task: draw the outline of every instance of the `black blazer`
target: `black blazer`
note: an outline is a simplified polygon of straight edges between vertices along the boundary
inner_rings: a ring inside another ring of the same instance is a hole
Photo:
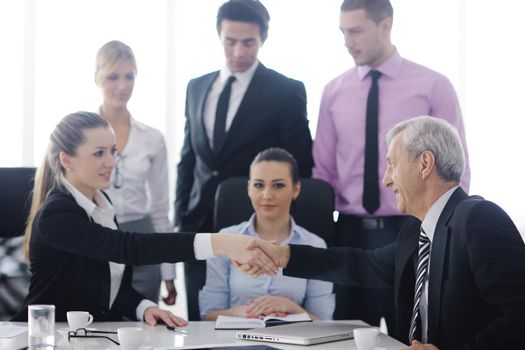
[[[441,349],[525,349],[525,247],[522,239],[514,224],[504,211],[496,205],[479,197],[470,197],[461,189],[457,189],[449,200],[438,221],[432,245],[429,274],[428,319],[428,341]],[[418,239],[421,222],[414,218],[409,218],[403,227],[396,242],[388,246],[371,251],[349,248],[333,248],[324,250],[306,246],[291,246],[291,259],[283,274],[306,278],[316,278],[342,284],[370,287],[393,287],[395,295],[396,319],[395,338],[407,344],[413,303]]]
[[[131,287],[132,266],[126,266],[118,294],[111,308],[109,308],[110,288],[110,273],[108,261],[129,265],[155,264],[165,262],[175,262],[195,259],[193,246],[194,234],[153,234],[128,233],[103,227],[91,221],[84,209],[79,206],[71,195],[58,190],[52,190],[34,220],[30,245],[30,264],[31,276],[29,292],[19,313],[15,316],[14,320],[27,321],[27,304],[55,304],[55,319],[60,322],[66,321],[66,312],[73,310],[89,311],[93,316],[95,321],[117,321],[125,318],[136,321],[136,308],[140,301],[146,299]]]
[[[217,153],[209,145],[203,122],[203,110],[208,93],[219,72],[214,72],[192,80],[188,84],[186,98],[186,114],[185,137],[177,170],[175,209],[175,225],[194,232],[200,228],[206,216],[212,214],[215,192],[218,184],[228,178],[236,176],[248,176],[249,165],[257,153],[269,147],[281,147],[286,149],[296,158],[301,176],[309,178],[313,164],[311,152],[312,142],[306,115],[306,93],[303,83],[293,80],[265,67],[259,63],[221,148]]]

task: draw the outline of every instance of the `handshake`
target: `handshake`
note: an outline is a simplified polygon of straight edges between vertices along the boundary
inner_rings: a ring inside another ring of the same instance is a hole
[[[262,274],[273,276],[277,274],[278,268],[282,268],[287,266],[290,255],[290,250],[289,246],[278,245],[273,242],[256,239],[236,234],[221,234],[212,234],[212,246],[215,255],[226,255],[232,260],[235,266],[252,277],[256,277]]]

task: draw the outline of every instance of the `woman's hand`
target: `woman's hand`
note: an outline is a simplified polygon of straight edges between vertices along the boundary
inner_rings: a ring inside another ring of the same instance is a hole
[[[169,311],[160,309],[159,307],[151,306],[146,309],[144,313],[144,321],[148,324],[154,326],[160,321],[171,327],[184,327],[188,325],[187,321],[175,315]]]
[[[250,307],[249,305],[238,305],[238,306],[230,308],[229,311],[230,311],[232,316],[251,318],[257,317],[256,316],[247,312]]]
[[[253,299],[248,308],[247,313],[252,314],[257,317],[262,316],[272,315],[280,317],[284,317],[288,314],[302,313],[306,311],[299,305],[293,301],[288,298],[284,297],[276,296],[272,296],[266,295]]]

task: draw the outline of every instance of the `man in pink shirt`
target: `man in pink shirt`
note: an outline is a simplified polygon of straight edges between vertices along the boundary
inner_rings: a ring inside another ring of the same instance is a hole
[[[385,140],[386,132],[399,122],[420,115],[429,115],[444,119],[456,127],[460,134],[466,154],[466,167],[460,184],[468,191],[470,175],[463,122],[457,96],[451,83],[445,76],[430,69],[402,58],[391,41],[393,10],[389,0],[344,0],[341,6],[340,29],[344,36],[345,44],[356,65],[333,80],[326,86],[322,98],[316,136],[313,148],[314,166],[313,177],[330,182],[336,194],[336,208],[339,212],[334,246],[349,246],[369,249],[383,246],[394,241],[405,218],[397,211],[394,194],[380,185],[381,176],[386,170],[385,158],[387,150]],[[361,319],[373,325],[378,325],[381,317],[385,317],[389,329],[394,329],[393,318],[394,308],[392,291],[336,286],[336,304],[335,319]]]

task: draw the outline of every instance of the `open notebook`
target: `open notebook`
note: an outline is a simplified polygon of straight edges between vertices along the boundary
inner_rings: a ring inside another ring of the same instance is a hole
[[[242,330],[258,328],[264,328],[266,327],[284,324],[300,322],[311,322],[312,320],[307,313],[303,313],[299,314],[290,314],[285,317],[267,316],[263,319],[255,318],[250,318],[226,316],[219,315],[216,321],[215,328],[217,330],[233,329]]]

